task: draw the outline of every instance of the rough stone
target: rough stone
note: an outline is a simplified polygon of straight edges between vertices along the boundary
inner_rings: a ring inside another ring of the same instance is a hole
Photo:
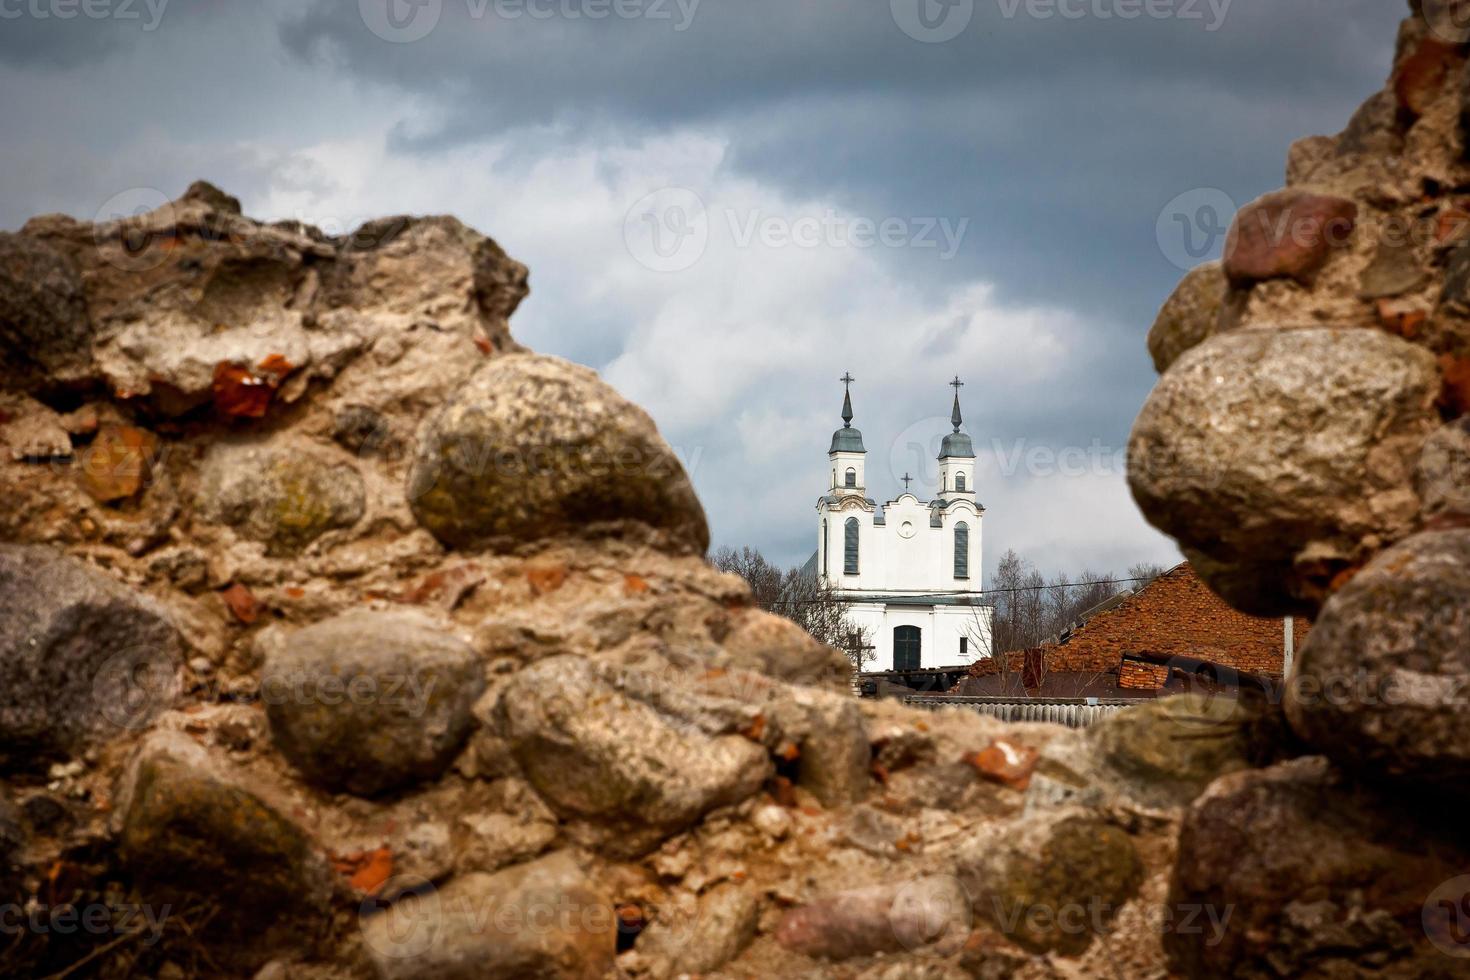
[[[168,706],[177,692],[181,656],[179,635],[163,610],[152,601],[82,563],[47,547],[0,544],[0,711],[0,760],[19,761],[33,752],[44,755],[77,751],[90,742],[141,729]]]
[[[580,657],[552,657],[524,669],[512,679],[500,701],[502,731],[532,786],[564,815],[587,817],[665,836],[688,825],[713,808],[738,802],[756,792],[772,771],[764,747],[740,735],[711,736],[652,702],[635,698],[642,690],[621,691]]]
[[[1357,206],[1352,200],[1313,193],[1300,189],[1288,189],[1267,194],[1242,208],[1236,216],[1225,245],[1223,271],[1232,284],[1244,286],[1259,281],[1280,278],[1292,278],[1307,284],[1336,248],[1343,248],[1350,239],[1357,218]]]
[[[63,253],[47,244],[22,235],[0,231],[0,349],[11,385],[18,381],[34,384],[47,376],[53,381],[69,381],[84,377],[90,366],[92,332],[79,272]]]
[[[153,469],[159,457],[159,442],[150,431],[131,426],[108,425],[101,428],[93,442],[79,456],[80,478],[83,487],[93,499],[103,503],[114,503],[134,497],[144,489],[152,479]]]
[[[1470,725],[1470,705],[1462,695],[1470,668],[1470,529],[1451,529],[1418,534],[1383,552],[1327,601],[1301,652],[1296,682],[1288,688],[1286,711],[1295,730],[1322,753],[1360,772],[1401,779],[1447,794],[1460,794],[1470,773],[1470,747],[1462,736]]]
[[[1014,944],[1034,952],[1056,952],[1073,957],[1084,952],[1097,934],[1138,891],[1145,869],[1131,838],[1123,830],[1088,812],[1062,810],[1052,814],[1034,815],[1015,824],[1013,833],[971,842],[959,857],[961,879],[977,913]]]
[[[1439,429],[1426,440],[1416,471],[1416,489],[1423,503],[1424,515],[1429,518],[1452,515],[1470,516],[1470,416],[1466,416]]]
[[[1182,545],[1227,568],[1239,562],[1285,569],[1314,554],[1335,556],[1343,568],[1358,558],[1359,543],[1368,535],[1393,540],[1407,532],[1418,515],[1418,498],[1400,489],[1431,427],[1439,380],[1433,357],[1423,349],[1375,330],[1324,328],[1238,330],[1211,338],[1179,359],[1156,386],[1135,423],[1129,446],[1129,481],[1136,501],[1152,524],[1177,537]],[[1210,585],[1237,608],[1260,615],[1280,615],[1283,585],[1294,608],[1311,610],[1311,583],[1294,572],[1282,580],[1256,581],[1238,568],[1223,576],[1208,562],[1197,569]]]
[[[474,725],[472,710],[485,685],[484,673],[474,650],[415,611],[355,611],[309,626],[290,636],[283,648],[268,659],[262,677],[262,692],[276,745],[312,782],[325,787],[369,796],[441,775],[451,764]]]
[[[329,530],[351,527],[361,518],[365,507],[365,491],[361,476],[351,464],[308,448],[270,447],[247,443],[213,445],[202,463],[198,496],[198,511],[205,520],[230,525],[244,537],[265,543],[268,553],[282,557],[298,552]]]
[[[22,862],[22,851],[27,841],[18,810],[11,802],[4,786],[0,784],[0,904],[19,904],[22,900],[24,868]]]
[[[1464,873],[1467,860],[1460,833],[1450,820],[1437,819],[1433,805],[1409,809],[1417,820],[1411,830],[1397,801],[1374,796],[1345,782],[1321,757],[1306,757],[1261,770],[1242,771],[1222,777],[1190,808],[1181,830],[1178,855],[1165,910],[1176,927],[1162,936],[1175,968],[1185,975],[1200,978],[1308,976],[1409,978],[1458,976],[1457,963],[1431,945],[1431,936],[1448,943],[1456,911],[1426,903],[1437,886]],[[1195,929],[1183,929],[1184,917],[1191,914]]]
[[[282,949],[311,950],[324,937],[333,885],[330,869],[305,831],[223,771],[196,743],[176,732],[159,732],[145,742],[129,770],[123,790],[119,853],[124,866],[136,877],[145,900],[182,909],[205,902],[218,907],[205,932],[214,956],[236,960],[243,967],[257,966]]]
[[[839,892],[785,913],[776,929],[776,940],[783,947],[804,956],[837,960],[888,952],[915,951],[929,946],[953,952],[967,939],[971,922],[970,902],[959,880],[950,874],[936,874],[901,882],[887,883]]]
[[[615,952],[616,921],[610,898],[581,871],[582,860],[564,851],[493,874],[473,873],[451,879],[443,888],[407,896],[386,909],[362,920],[363,943],[384,980],[478,980],[482,978],[561,977],[597,980],[611,969]]]
[[[1219,261],[1211,261],[1198,266],[1188,272],[1161,308],[1148,335],[1147,344],[1156,370],[1161,374],[1182,354],[1216,332],[1227,284]]]
[[[834,694],[823,696],[801,692],[800,701],[807,709],[808,718],[806,731],[800,742],[797,782],[827,807],[838,807],[857,802],[865,797],[872,781],[869,772],[871,752],[862,714],[851,697]]]
[[[1197,797],[1219,775],[1251,767],[1253,760],[1253,712],[1234,698],[1182,695],[1158,699],[1109,716],[1087,730],[1087,738],[1098,750],[1101,760],[1131,785],[1132,793],[1175,805],[1185,804]]]
[[[758,610],[751,610],[740,617],[721,644],[730,666],[737,669],[754,671],[794,683],[805,684],[822,684],[845,688],[849,686],[853,667],[845,654],[818,641],[791,620]]]
[[[662,540],[676,550],[704,553],[708,546],[708,531],[702,510],[684,470],[647,415],[602,383],[592,371],[551,357],[514,355],[491,360],[465,384],[428,426],[413,464],[407,493],[417,520],[439,539],[452,547],[473,549],[569,534],[616,533],[633,521],[662,532]]]
[[[755,936],[759,918],[760,904],[753,890],[740,885],[722,884],[705,893],[690,910],[671,910],[671,915],[660,914],[639,936],[636,949],[658,965],[650,972],[659,980],[677,975],[706,974],[718,969],[738,956]]]
[[[1386,240],[1380,243],[1370,263],[1360,275],[1358,295],[1366,299],[1392,298],[1416,289],[1428,279],[1426,269],[1409,242],[1394,240]]]
[[[9,458],[15,461],[42,462],[70,458],[73,454],[72,443],[60,416],[42,404],[22,396],[14,400],[0,399],[0,436],[8,450]]]

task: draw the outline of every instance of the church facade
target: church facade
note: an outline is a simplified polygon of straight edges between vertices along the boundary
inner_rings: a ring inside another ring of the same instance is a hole
[[[828,491],[817,500],[818,548],[807,567],[850,604],[849,621],[865,635],[864,672],[944,667],[969,664],[989,653],[993,610],[981,594],[983,507],[976,498],[975,457],[970,436],[962,431],[958,377],[951,417],[953,431],[944,437],[938,454],[939,494],[927,502],[908,490],[881,506],[867,495],[866,451],[860,431],[852,426],[851,375],[844,376],[843,428],[834,431],[828,455]]]

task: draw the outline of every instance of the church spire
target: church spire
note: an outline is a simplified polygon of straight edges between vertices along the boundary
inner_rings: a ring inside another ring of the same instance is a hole
[[[951,418],[951,421],[955,432],[959,432],[962,422],[962,418],[959,400],[959,389],[965,384],[956,376],[954,380],[949,385],[955,388],[955,392]]]
[[[845,372],[844,376],[838,380],[843,382],[845,386],[845,392],[842,412],[842,416],[844,423],[844,428],[850,428],[852,420],[854,416],[851,403],[850,394],[850,384],[855,380],[850,374],[850,372]]]

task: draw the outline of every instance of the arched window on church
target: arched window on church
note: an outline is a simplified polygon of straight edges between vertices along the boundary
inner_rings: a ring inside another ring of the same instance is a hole
[[[954,578],[959,579],[968,579],[969,540],[969,529],[967,523],[961,522],[954,527]]]
[[[824,518],[822,526],[823,575],[827,577],[830,573],[830,554],[829,531],[829,522]]]
[[[855,468],[848,468],[845,473],[845,488],[856,488],[856,473]]]
[[[897,626],[894,631],[893,641],[894,651],[893,670],[916,670],[921,668],[921,630],[914,626]]]
[[[859,520],[855,517],[849,517],[845,523],[845,542],[844,573],[848,575],[857,575],[859,571]]]
[[[963,492],[966,490],[966,479],[964,473],[956,473],[956,491]]]

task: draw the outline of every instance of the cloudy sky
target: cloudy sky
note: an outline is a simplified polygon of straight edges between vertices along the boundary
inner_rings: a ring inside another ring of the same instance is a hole
[[[947,425],[951,377],[961,376],[966,422],[980,452],[986,573],[1010,546],[1049,572],[1174,560],[1173,543],[1146,528],[1126,492],[1120,457],[1131,421],[1153,380],[1143,340],[1156,310],[1186,267],[1216,250],[1231,208],[1281,184],[1286,145],[1298,136],[1336,130],[1387,75],[1395,24],[1407,5],[1393,0],[314,0],[0,0],[0,228],[15,229],[31,214],[57,210],[89,219],[141,187],[174,196],[202,176],[240,197],[251,216],[301,219],[338,232],[383,213],[454,213],[531,266],[533,292],[511,324],[528,346],[590,365],[651,412],[694,476],[719,544],[754,544],[782,562],[799,563],[812,550],[828,440],[839,421],[842,372],[853,372],[855,410],[869,450],[869,495],[891,499],[905,471],[932,487],[935,448]]]

